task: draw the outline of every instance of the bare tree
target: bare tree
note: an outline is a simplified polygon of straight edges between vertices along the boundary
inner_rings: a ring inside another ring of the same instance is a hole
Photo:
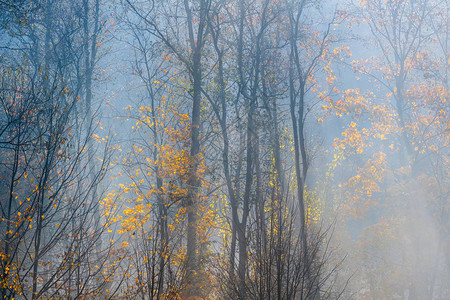
[[[20,296],[31,299],[61,297],[67,298],[98,294],[105,280],[98,281],[94,280],[107,262],[108,247],[101,256],[93,247],[100,239],[105,228],[98,222],[94,222],[91,218],[98,209],[98,199],[89,199],[88,195],[95,190],[105,175],[111,153],[110,145],[106,144],[101,158],[103,162],[98,171],[88,180],[86,149],[94,127],[92,120],[74,119],[82,84],[75,72],[78,53],[72,52],[79,28],[72,23],[61,21],[65,13],[73,13],[77,8],[66,3],[57,4],[52,1],[30,3],[35,9],[25,11],[16,27],[10,28],[9,42],[15,46],[7,51],[3,67],[7,72],[3,74],[1,95],[2,117],[6,122],[2,128],[2,143],[5,147],[2,156],[2,172],[6,172],[2,180],[7,180],[8,193],[2,195],[2,231],[4,235],[1,246],[2,260],[2,297],[8,299]],[[79,136],[76,125],[81,122],[88,130],[86,134]],[[14,158],[11,165],[9,159],[11,154]]]

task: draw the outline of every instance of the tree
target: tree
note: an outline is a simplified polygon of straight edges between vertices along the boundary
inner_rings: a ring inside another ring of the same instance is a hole
[[[23,9],[16,23],[9,24],[7,40],[9,44],[4,53],[1,96],[2,110],[1,142],[3,146],[2,153],[2,180],[7,191],[2,193],[1,208],[2,217],[1,222],[2,237],[1,250],[1,296],[7,300],[19,296],[31,299],[46,297],[63,297],[67,298],[98,294],[106,280],[96,281],[107,260],[99,252],[107,255],[109,248],[93,250],[105,229],[97,222],[92,222],[91,217],[98,206],[98,202],[87,197],[97,187],[105,174],[112,153],[109,144],[105,145],[100,168],[89,181],[85,180],[88,175],[86,148],[94,128],[91,120],[86,127],[88,131],[83,135],[78,134],[78,124],[84,121],[73,118],[76,109],[83,84],[75,72],[77,64],[77,54],[72,47],[79,32],[72,21],[63,19],[64,14],[76,11],[77,7],[64,3],[57,4],[51,1],[28,3],[32,9]]]
[[[358,26],[368,28],[367,42],[376,49],[369,58],[354,59],[352,65],[358,79],[362,80],[361,87],[367,85],[366,89],[350,89],[343,92],[339,100],[334,101],[329,98],[324,108],[334,110],[336,115],[348,119],[348,124],[334,145],[355,161],[357,173],[352,175],[346,174],[341,185],[348,199],[343,206],[347,219],[363,219],[367,227],[360,236],[359,248],[366,252],[382,254],[380,260],[362,256],[367,265],[361,281],[369,283],[368,297],[390,297],[406,295],[411,299],[431,297],[436,286],[433,277],[432,257],[439,256],[439,234],[427,232],[425,224],[433,223],[440,218],[431,218],[435,203],[442,203],[437,195],[422,183],[427,182],[431,186],[436,170],[432,161],[440,156],[441,151],[446,149],[444,133],[440,124],[446,115],[441,96],[447,93],[441,82],[446,82],[435,75],[436,66],[431,57],[441,57],[438,40],[431,28],[433,23],[430,18],[434,10],[441,4],[424,1],[364,1],[354,10],[353,19]],[[395,263],[399,269],[389,279],[372,275],[381,273]],[[423,249],[419,240],[427,239],[428,250]],[[390,286],[386,280],[399,282],[396,286]],[[423,264],[413,263],[421,256]],[[386,286],[382,292],[375,287]],[[408,278],[408,282],[402,282],[401,278]],[[401,238],[407,236],[408,242]],[[375,86],[369,87],[366,82]],[[392,251],[386,254],[385,249]]]
[[[164,43],[168,48],[189,72],[190,82],[191,82],[190,93],[192,100],[191,127],[191,137],[190,154],[192,161],[189,167],[190,171],[189,186],[187,205],[188,230],[187,235],[187,256],[186,263],[188,275],[187,276],[187,282],[194,282],[195,275],[198,263],[198,254],[195,252],[198,245],[197,236],[197,206],[201,183],[197,175],[200,158],[200,111],[202,92],[202,51],[205,44],[207,32],[206,31],[208,12],[211,4],[210,1],[201,0],[199,1],[176,1],[158,5],[154,7],[150,6],[150,14],[142,14],[138,8],[128,0],[127,2],[136,15],[143,19],[147,25],[151,27],[153,35]],[[173,26],[177,27],[181,25],[176,13],[170,13],[174,10],[181,9],[186,17],[186,22],[187,32],[168,32],[168,26]],[[186,288],[186,295],[195,295],[196,290],[189,287]],[[186,46],[179,43],[182,39],[187,39],[188,43]],[[163,21],[159,20],[162,16],[166,19]],[[163,28],[160,24],[164,24]]]

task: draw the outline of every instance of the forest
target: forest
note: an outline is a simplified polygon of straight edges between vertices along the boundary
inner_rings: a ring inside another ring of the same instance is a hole
[[[355,299],[450,300],[450,77],[450,0],[0,0],[0,299],[177,299],[296,300]]]

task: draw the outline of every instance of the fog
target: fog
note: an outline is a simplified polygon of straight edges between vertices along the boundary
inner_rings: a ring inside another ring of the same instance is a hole
[[[446,0],[368,0],[364,1],[278,0],[79,0],[0,0],[0,298],[5,299],[380,299],[431,300],[450,299],[450,170],[449,73],[450,69],[449,26],[450,3]]]

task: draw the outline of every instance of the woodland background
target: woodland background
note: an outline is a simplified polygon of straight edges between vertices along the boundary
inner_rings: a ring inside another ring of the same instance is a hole
[[[0,299],[444,299],[450,299],[449,109],[450,29],[448,0],[378,0],[342,1],[296,0],[0,0]]]

